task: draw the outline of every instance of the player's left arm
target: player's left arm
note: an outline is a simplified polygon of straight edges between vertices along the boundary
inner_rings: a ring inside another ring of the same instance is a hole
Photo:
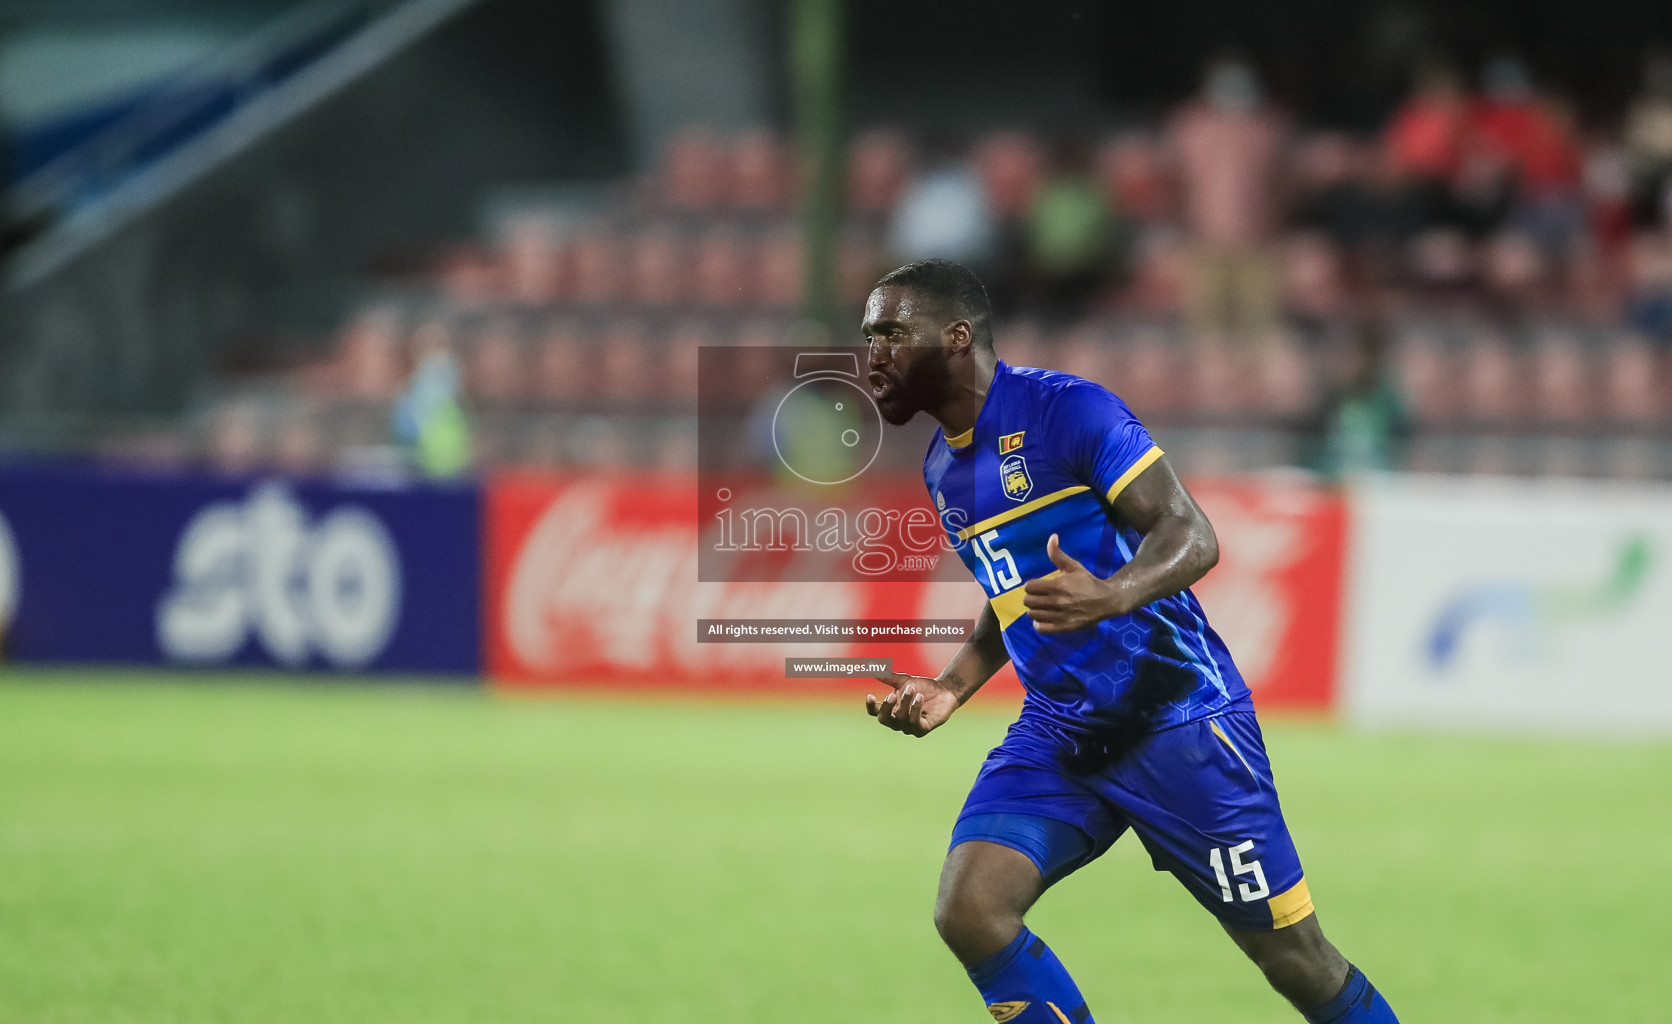
[[[1024,606],[1038,633],[1053,634],[1085,629],[1103,620],[1123,616],[1143,606],[1184,590],[1201,578],[1217,563],[1219,551],[1213,527],[1163,455],[1155,460],[1118,493],[1113,503],[1114,511],[1143,537],[1131,560],[1108,578],[1098,577],[1061,550],[1056,535],[1050,537],[1046,550],[1059,572],[1047,578],[1031,580],[1025,584]]]

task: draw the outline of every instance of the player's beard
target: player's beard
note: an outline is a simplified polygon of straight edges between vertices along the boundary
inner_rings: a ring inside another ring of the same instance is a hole
[[[950,388],[952,376],[948,358],[944,350],[914,361],[904,375],[890,380],[890,386],[884,395],[875,401],[884,420],[894,426],[904,425],[918,413],[941,403]]]

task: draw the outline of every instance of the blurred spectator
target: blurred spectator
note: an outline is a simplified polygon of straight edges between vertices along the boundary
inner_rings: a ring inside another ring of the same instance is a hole
[[[432,324],[420,329],[415,336],[415,366],[406,390],[394,407],[393,425],[395,436],[410,452],[415,463],[426,476],[437,478],[457,476],[467,468],[471,459],[470,433],[460,402],[460,371],[445,328]]]
[[[1402,449],[1411,429],[1405,403],[1389,367],[1385,328],[1369,319],[1359,325],[1332,368],[1330,384],[1314,418],[1314,450],[1308,462],[1320,473],[1335,479],[1354,473],[1397,468],[1402,460]]]
[[[1389,158],[1400,173],[1435,190],[1443,190],[1453,180],[1461,166],[1465,133],[1468,122],[1468,102],[1461,80],[1453,69],[1443,64],[1427,64],[1417,71],[1414,93],[1397,110],[1387,128],[1385,138]]]
[[[931,257],[957,260],[979,271],[990,271],[997,259],[997,225],[982,183],[970,166],[942,151],[931,168],[904,189],[894,213],[888,243],[893,258],[900,263]]]
[[[1122,215],[1147,223],[1165,222],[1174,215],[1175,192],[1164,147],[1151,137],[1140,133],[1127,133],[1106,144],[1098,154],[1099,173],[1110,203]]]
[[[1672,201],[1667,196],[1672,184],[1672,52],[1655,51],[1645,58],[1643,73],[1643,91],[1634,101],[1627,115],[1625,127],[1625,149],[1632,177],[1633,206],[1638,223],[1645,225],[1672,224]]]
[[[1402,254],[1412,238],[1439,219],[1437,191],[1432,182],[1411,175],[1394,143],[1355,148],[1343,139],[1339,158],[1342,167],[1323,188],[1310,198],[1302,212],[1301,221],[1321,229],[1347,254],[1353,285],[1374,288],[1394,283]]]
[[[1283,121],[1263,103],[1258,79],[1247,63],[1229,58],[1209,66],[1201,97],[1187,104],[1173,116],[1168,135],[1184,183],[1184,217],[1196,244],[1185,286],[1186,317],[1198,341],[1221,343],[1232,337],[1262,344],[1270,340],[1278,325],[1278,275],[1269,244],[1279,221],[1279,172],[1285,132]]]
[[[1091,148],[1075,139],[1061,144],[1049,176],[1035,189],[1022,234],[1027,295],[1043,316],[1077,317],[1084,313],[1088,299],[1114,275],[1119,254],[1118,223],[1095,177]]]
[[[1484,92],[1470,110],[1469,158],[1476,163],[1475,175],[1463,185],[1477,213],[1489,213],[1485,219],[1477,217],[1473,227],[1483,231],[1496,227],[1501,213],[1512,212],[1519,227],[1549,246],[1564,245],[1584,223],[1579,191],[1580,160],[1569,111],[1564,101],[1537,93],[1525,65],[1515,59],[1501,56],[1488,64],[1483,75]]]
[[[1660,233],[1651,234],[1645,233],[1634,240],[1629,257],[1630,280],[1627,309],[1627,321],[1638,330],[1664,344],[1672,344],[1672,238]]]

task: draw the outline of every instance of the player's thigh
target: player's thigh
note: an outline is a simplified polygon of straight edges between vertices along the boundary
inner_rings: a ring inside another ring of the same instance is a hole
[[[1235,713],[1166,730],[1153,736],[1110,773],[1112,798],[1138,833],[1158,870],[1170,871],[1225,927],[1242,931],[1273,931],[1290,927],[1312,915],[1312,904],[1301,864],[1282,813],[1258,726],[1252,713]]]
[[[977,914],[1017,916],[1025,912],[1048,886],[1107,850],[1124,826],[1110,818],[1098,794],[1067,774],[1036,763],[1019,763],[995,756],[982,768],[956,821],[942,874],[936,918]]]

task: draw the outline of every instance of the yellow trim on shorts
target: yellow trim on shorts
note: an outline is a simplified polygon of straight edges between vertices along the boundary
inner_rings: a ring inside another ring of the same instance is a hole
[[[1112,504],[1123,490],[1141,473],[1165,454],[1158,446],[1152,445],[1151,449],[1142,456],[1115,481],[1106,494],[1107,501]]]
[[[1273,930],[1283,929],[1297,923],[1314,914],[1315,910],[1306,880],[1303,878],[1288,890],[1269,899],[1268,903],[1273,919]]]
[[[1220,726],[1217,721],[1210,719],[1209,722],[1211,731],[1219,738],[1251,775],[1257,779],[1253,770],[1237,748]]]

